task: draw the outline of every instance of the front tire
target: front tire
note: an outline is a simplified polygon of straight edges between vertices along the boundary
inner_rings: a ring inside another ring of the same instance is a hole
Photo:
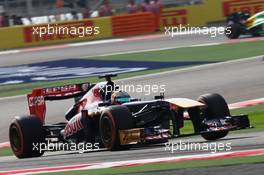
[[[40,120],[35,116],[23,116],[21,117],[16,117],[11,124],[9,128],[9,137],[11,148],[16,157],[21,158],[39,157],[43,155],[44,151],[37,150],[37,148],[33,146],[37,144],[39,149],[39,143],[44,143],[45,139],[45,132],[42,124]]]
[[[105,110],[102,114],[100,118],[99,127],[100,131],[101,139],[105,147],[109,150],[115,150],[128,149],[130,145],[120,145],[120,140],[118,131],[121,130],[130,129],[134,128],[134,123],[131,112],[129,110],[126,106],[118,105],[116,106],[111,106]]]
[[[260,32],[262,31],[262,25],[258,25],[260,26],[257,26],[251,29],[250,32],[251,33],[253,37],[260,37],[261,36]]]
[[[202,133],[201,136],[206,140],[211,141],[219,139],[225,137],[228,133],[228,131],[214,131],[216,132]]]
[[[206,105],[207,106],[203,109],[202,110],[203,115],[205,119],[215,119],[222,118],[228,116],[230,116],[230,112],[227,104],[225,100],[221,95],[217,94],[206,94],[201,96],[196,100]],[[204,139],[209,140],[216,140],[225,137],[228,133],[229,132],[225,130],[223,131],[218,131],[202,133],[201,135]]]

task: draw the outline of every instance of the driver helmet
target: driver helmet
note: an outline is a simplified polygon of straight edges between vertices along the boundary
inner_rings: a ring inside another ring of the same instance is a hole
[[[120,104],[121,104],[125,103],[130,102],[131,97],[130,96],[127,92],[121,91],[114,91],[111,96],[111,103],[115,105]]]

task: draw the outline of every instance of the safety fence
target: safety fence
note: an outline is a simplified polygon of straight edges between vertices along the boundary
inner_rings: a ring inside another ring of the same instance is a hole
[[[94,18],[78,21],[70,21],[51,24],[28,26],[19,26],[4,28],[0,28],[0,50],[5,49],[9,49],[21,47],[25,47],[46,45],[93,40],[115,37],[121,37],[125,36],[149,33],[157,31],[158,29],[162,31],[167,26],[187,25],[194,26],[204,26],[211,23],[225,20],[226,16],[234,12],[242,11],[246,11],[252,14],[264,10],[264,0],[205,0],[204,4],[192,5],[191,6],[177,7],[163,9],[162,14],[158,16],[160,21],[157,23],[157,16],[150,13],[140,13],[129,15],[126,14],[109,17]]]

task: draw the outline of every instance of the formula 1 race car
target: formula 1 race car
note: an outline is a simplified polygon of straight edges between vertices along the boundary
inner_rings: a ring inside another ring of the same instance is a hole
[[[192,120],[194,131],[195,132],[187,135],[200,135],[207,140],[215,140],[226,136],[230,130],[243,129],[250,127],[250,123],[247,115],[231,116],[227,104],[222,96],[218,94],[208,94],[200,96],[198,100],[194,100],[183,98],[171,98],[165,99],[163,94],[156,96],[154,100],[147,101],[131,98],[128,93],[117,89],[111,78],[117,75],[109,74],[99,77],[107,80],[103,82],[95,84],[86,83],[47,88],[39,89],[35,89],[27,96],[30,115],[17,117],[13,121],[10,126],[9,131],[10,145],[15,155],[19,158],[37,157],[42,155],[45,152],[34,149],[37,144],[50,143],[92,143],[90,144],[98,143],[98,148],[105,148],[108,150],[116,150],[129,149],[132,145],[164,143],[169,139],[184,136],[180,132],[180,128],[184,127],[184,119]],[[51,100],[65,100],[63,99],[76,98],[76,103],[65,113],[66,122],[49,125],[45,124],[46,101]]]
[[[225,33],[228,38],[233,39],[239,38],[240,35],[246,35],[259,36],[264,35],[264,11],[262,11],[252,16],[251,17],[249,13],[242,12],[234,13],[227,17],[227,25]]]

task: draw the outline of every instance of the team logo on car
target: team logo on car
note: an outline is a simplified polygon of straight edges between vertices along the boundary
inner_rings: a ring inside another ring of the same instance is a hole
[[[84,128],[81,122],[81,116],[74,118],[70,121],[69,122],[66,126],[64,131],[65,133],[64,132],[64,137],[67,138],[71,136],[79,131]]]
[[[40,106],[45,104],[44,96],[37,96],[35,97],[30,97],[28,98],[29,106],[29,107],[36,106]]]

